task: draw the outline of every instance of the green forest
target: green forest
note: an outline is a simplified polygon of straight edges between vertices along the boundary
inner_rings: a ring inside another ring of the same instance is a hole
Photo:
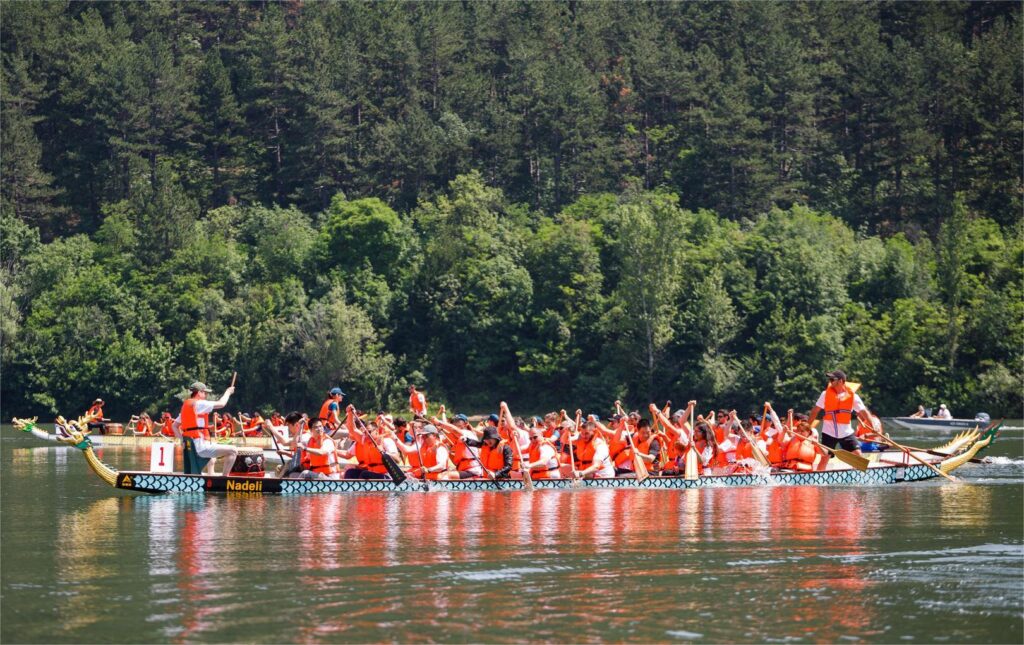
[[[3,416],[80,414],[96,396],[106,399],[108,417],[171,409],[189,381],[203,380],[219,391],[238,373],[233,408],[315,411],[329,386],[340,385],[360,409],[399,405],[410,382],[455,408],[489,412],[503,398],[516,410],[575,409],[605,411],[617,397],[633,406],[687,398],[746,411],[770,399],[777,409],[810,409],[829,369],[843,368],[875,411],[888,416],[946,403],[957,416],[1020,416],[1024,400],[1024,268],[1021,3],[1014,2],[8,2],[0,4],[0,324]]]

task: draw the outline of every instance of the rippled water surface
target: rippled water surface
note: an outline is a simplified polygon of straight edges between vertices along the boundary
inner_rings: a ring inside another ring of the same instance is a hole
[[[1017,421],[991,449],[994,465],[962,467],[960,485],[938,480],[887,487],[714,489],[679,491],[620,490],[340,495],[316,497],[130,496],[101,483],[75,449],[45,446],[5,425],[0,433],[0,638],[3,642],[298,641],[489,641],[736,641],[1023,642],[1024,614],[1024,423]],[[100,457],[121,468],[147,468],[148,450],[105,448]],[[896,435],[919,446],[941,443],[936,433]]]

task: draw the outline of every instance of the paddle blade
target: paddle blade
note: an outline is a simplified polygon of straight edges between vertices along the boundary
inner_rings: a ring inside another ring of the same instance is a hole
[[[407,476],[397,463],[389,454],[382,452],[382,459],[384,466],[388,473],[392,478],[395,484],[400,484],[406,480]]]
[[[634,454],[633,461],[634,470],[638,483],[643,481],[649,477],[649,472],[643,459],[639,457],[639,455]]]
[[[845,450],[836,448],[834,452],[835,457],[854,468],[861,471],[866,471],[870,462],[868,459]]]
[[[523,476],[524,488],[528,491],[533,491],[534,487],[532,478],[528,470],[523,470]]]

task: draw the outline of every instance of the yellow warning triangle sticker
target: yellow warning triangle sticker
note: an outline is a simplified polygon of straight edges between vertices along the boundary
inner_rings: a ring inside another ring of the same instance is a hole
[[[125,475],[120,484],[124,487],[131,487],[132,485],[132,481],[130,477],[131,476]]]

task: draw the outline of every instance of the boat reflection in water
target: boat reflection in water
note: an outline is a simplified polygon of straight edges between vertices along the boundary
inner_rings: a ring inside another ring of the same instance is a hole
[[[84,583],[102,569],[104,537],[118,531],[118,522],[145,521],[148,532],[147,558],[151,620],[163,624],[161,634],[174,640],[236,639],[260,632],[278,633],[282,612],[301,612],[316,604],[316,621],[288,619],[290,639],[313,640],[330,635],[361,641],[387,626],[397,640],[476,633],[483,616],[500,640],[538,639],[566,639],[565,620],[576,625],[580,639],[663,638],[675,626],[690,634],[734,633],[736,611],[758,616],[747,637],[765,633],[796,633],[817,638],[864,632],[873,621],[869,610],[852,611],[835,596],[858,595],[872,584],[857,557],[878,527],[879,515],[865,499],[866,488],[764,487],[751,489],[539,491],[532,493],[443,493],[420,495],[334,495],[287,498],[174,496],[107,499],[94,503],[83,517],[70,516],[61,538],[94,547],[73,550],[65,572]],[[84,607],[67,607],[72,615],[87,616]]]

